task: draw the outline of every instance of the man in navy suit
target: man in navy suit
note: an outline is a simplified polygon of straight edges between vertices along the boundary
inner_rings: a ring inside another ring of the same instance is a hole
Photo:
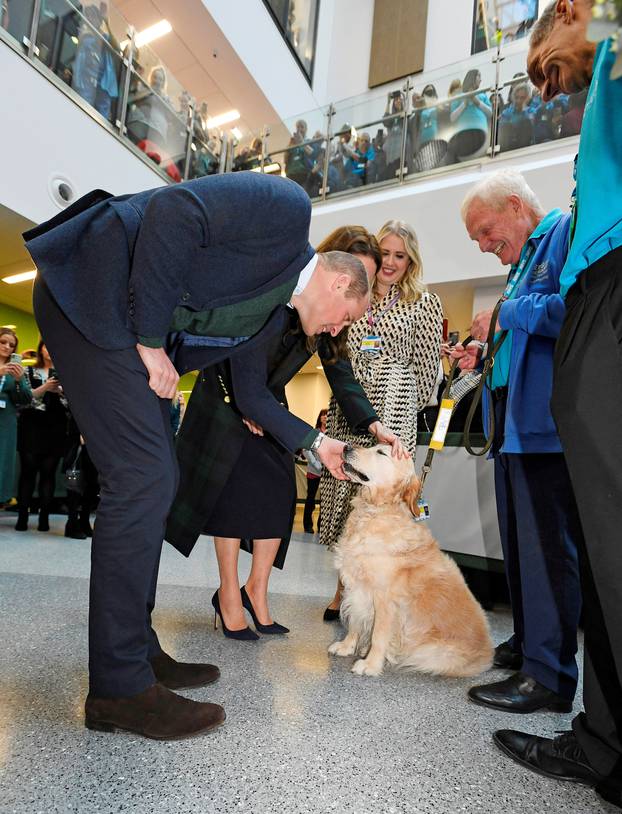
[[[171,690],[207,685],[218,678],[219,670],[212,665],[179,663],[163,652],[151,624],[165,521],[177,487],[177,468],[170,429],[169,400],[175,393],[180,372],[201,368],[235,354],[237,348],[262,347],[264,338],[282,327],[284,306],[296,308],[306,335],[329,332],[333,335],[364,314],[369,297],[367,276],[359,260],[341,252],[316,255],[308,242],[311,207],[307,195],[294,182],[254,173],[239,173],[202,179],[118,198],[97,190],[46,223],[25,234],[26,244],[39,270],[34,292],[34,312],[100,477],[101,499],[93,538],[90,594],[89,649],[90,688],[86,703],[86,726],[103,731],[127,730],[156,739],[178,739],[206,732],[224,721],[224,712],[219,705],[190,701]],[[341,478],[342,443],[314,434],[307,441],[332,473]],[[249,419],[255,409],[266,421],[266,395],[258,386],[256,399],[245,400]],[[279,421],[298,431],[297,420],[272,399],[267,410],[278,411]]]

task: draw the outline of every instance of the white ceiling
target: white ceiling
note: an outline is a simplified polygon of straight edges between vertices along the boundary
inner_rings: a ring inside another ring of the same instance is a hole
[[[245,135],[249,132],[259,132],[264,125],[279,120],[278,115],[205,7],[201,0],[114,0],[114,6],[139,31],[163,19],[167,19],[172,25],[173,31],[150,44],[169,72],[199,101],[207,101],[210,116],[216,116],[234,108],[241,112],[242,118],[237,124]],[[113,31],[117,21],[112,17]],[[238,0],[240,5],[251,0]]]

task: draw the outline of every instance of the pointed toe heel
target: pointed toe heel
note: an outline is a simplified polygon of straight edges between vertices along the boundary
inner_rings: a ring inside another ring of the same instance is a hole
[[[240,630],[229,630],[226,626],[223,619],[219,598],[218,591],[216,591],[213,596],[211,601],[214,609],[214,629],[217,630],[218,619],[219,617],[225,637],[241,641],[255,641],[259,639],[259,636],[248,627]]]
[[[256,628],[260,633],[282,635],[290,632],[288,628],[275,622],[267,625],[260,623],[257,616],[251,601],[245,589],[245,585],[241,589],[241,594],[243,607],[250,613]]]

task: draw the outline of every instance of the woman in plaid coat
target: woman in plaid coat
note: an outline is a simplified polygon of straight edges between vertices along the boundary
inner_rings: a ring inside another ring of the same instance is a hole
[[[182,480],[168,520],[166,539],[185,555],[189,555],[201,533],[214,535],[221,582],[212,600],[216,612],[220,614],[226,634],[234,638],[256,638],[246,626],[244,607],[252,613],[257,630],[266,633],[282,633],[287,629],[272,622],[267,597],[269,576],[272,566],[283,568],[293,524],[295,506],[294,449],[286,449],[246,419],[236,407],[235,378],[244,376],[244,364],[257,366],[257,358],[246,360],[240,353],[237,360],[204,370],[197,380],[176,442]],[[353,432],[363,434],[370,432],[379,440],[400,447],[399,440],[383,427],[352,372],[349,362],[342,358],[334,359],[340,350],[323,334],[312,347],[301,331],[296,314],[292,312],[287,330],[261,350],[266,356],[269,390],[285,405],[285,386],[317,350],[333,392]],[[374,237],[361,227],[342,227],[325,240],[317,251],[346,250],[360,258],[373,278],[380,264],[380,253]],[[254,554],[251,572],[244,588],[240,589],[237,570],[239,545]]]

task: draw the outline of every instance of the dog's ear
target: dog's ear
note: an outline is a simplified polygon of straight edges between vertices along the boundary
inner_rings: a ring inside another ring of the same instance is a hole
[[[417,516],[417,506],[419,495],[420,481],[414,474],[409,480],[403,489],[402,494],[402,499],[407,505],[409,509],[414,516]]]

